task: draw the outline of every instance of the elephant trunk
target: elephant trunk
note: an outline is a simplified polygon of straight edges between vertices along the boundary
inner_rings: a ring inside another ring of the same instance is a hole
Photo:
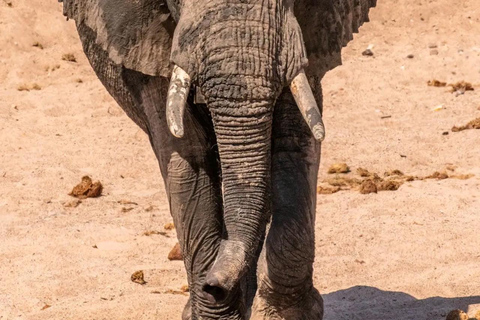
[[[270,192],[271,132],[273,113],[273,93],[269,90],[270,94],[260,96],[256,99],[244,99],[249,94],[233,83],[227,83],[223,90],[217,85],[210,87],[207,81],[203,87],[208,98],[208,104],[212,114],[218,145],[222,173],[224,216],[226,239],[222,241],[216,261],[205,279],[204,291],[210,299],[218,302],[228,298],[230,292],[234,291],[238,287],[240,280],[254,262],[256,250],[263,235],[268,217],[268,193]],[[238,83],[234,78],[226,82],[232,81]],[[242,88],[247,90],[248,85]],[[258,82],[255,87],[259,89]],[[241,76],[242,81],[246,80]]]

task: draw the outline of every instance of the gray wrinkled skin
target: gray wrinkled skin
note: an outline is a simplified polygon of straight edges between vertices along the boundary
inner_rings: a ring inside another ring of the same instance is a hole
[[[340,52],[364,21],[368,21],[368,10],[375,5],[375,0],[64,0],[64,15],[75,20],[84,50],[95,72],[106,88],[133,121],[148,134],[165,182],[171,212],[183,252],[190,290],[190,299],[183,313],[182,319],[323,319],[323,300],[313,285],[314,235],[317,172],[320,159],[320,147],[302,117],[288,88],[291,81],[304,68],[317,103],[322,108],[321,79],[326,72],[341,63]],[[194,104],[193,92],[188,99],[184,119],[184,135],[180,140],[169,132],[166,117],[167,90],[174,63],[186,71],[205,97],[206,104]]]

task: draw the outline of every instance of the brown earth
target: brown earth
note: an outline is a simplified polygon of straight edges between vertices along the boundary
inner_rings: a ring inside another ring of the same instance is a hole
[[[431,179],[405,182],[398,190],[366,194],[350,191],[319,195],[317,200],[315,284],[325,298],[325,320],[360,319],[441,320],[453,309],[465,310],[471,318],[480,306],[480,129],[451,133],[452,126],[466,124],[480,116],[480,13],[477,0],[452,1],[446,0],[379,0],[370,22],[344,51],[344,65],[329,73],[324,80],[326,139],[323,149],[319,181],[327,180],[330,164],[347,163],[352,169],[365,168],[374,173],[396,169],[415,176],[425,176],[454,167],[455,174],[474,174],[470,179]],[[73,22],[66,22],[61,13],[61,5],[54,1],[28,0],[0,0],[0,222],[0,319],[179,319],[188,297],[183,293],[187,282],[181,261],[169,261],[167,255],[176,242],[175,229],[144,235],[152,230],[162,230],[171,220],[159,170],[146,136],[125,115],[99,83],[83,55]],[[102,196],[78,201],[67,194],[86,175],[103,182]],[[446,87],[433,87],[426,84],[433,78],[448,83],[469,82],[476,90],[453,93]],[[131,274],[143,270],[145,285],[131,282]],[[361,55],[368,46],[374,55]]]

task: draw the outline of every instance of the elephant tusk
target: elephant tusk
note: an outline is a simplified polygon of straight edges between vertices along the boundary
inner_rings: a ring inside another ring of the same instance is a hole
[[[307,124],[311,130],[316,140],[323,141],[325,137],[325,129],[322,118],[322,115],[318,107],[312,91],[306,76],[303,69],[293,80],[290,85],[290,88],[294,98],[301,113]]]
[[[167,123],[170,131],[176,138],[182,138],[184,134],[184,129],[183,120],[191,83],[191,78],[183,69],[175,65],[172,75],[168,92],[166,108],[166,113]]]

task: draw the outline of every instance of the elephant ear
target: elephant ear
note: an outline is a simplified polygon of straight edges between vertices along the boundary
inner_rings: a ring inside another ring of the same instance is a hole
[[[81,24],[91,29],[96,36],[95,42],[108,52],[110,59],[115,63],[148,75],[169,77],[171,72],[170,59],[171,45],[176,22],[172,17],[165,0],[137,0],[133,1],[125,0],[60,0],[64,6],[64,15],[76,21],[77,26]]]
[[[295,0],[295,14],[301,27],[304,38],[309,64],[309,74],[323,77],[326,72],[341,64],[341,50],[349,41],[353,39],[353,33],[358,32],[359,28],[363,23],[368,21],[368,14],[370,9],[376,5],[376,0]]]

